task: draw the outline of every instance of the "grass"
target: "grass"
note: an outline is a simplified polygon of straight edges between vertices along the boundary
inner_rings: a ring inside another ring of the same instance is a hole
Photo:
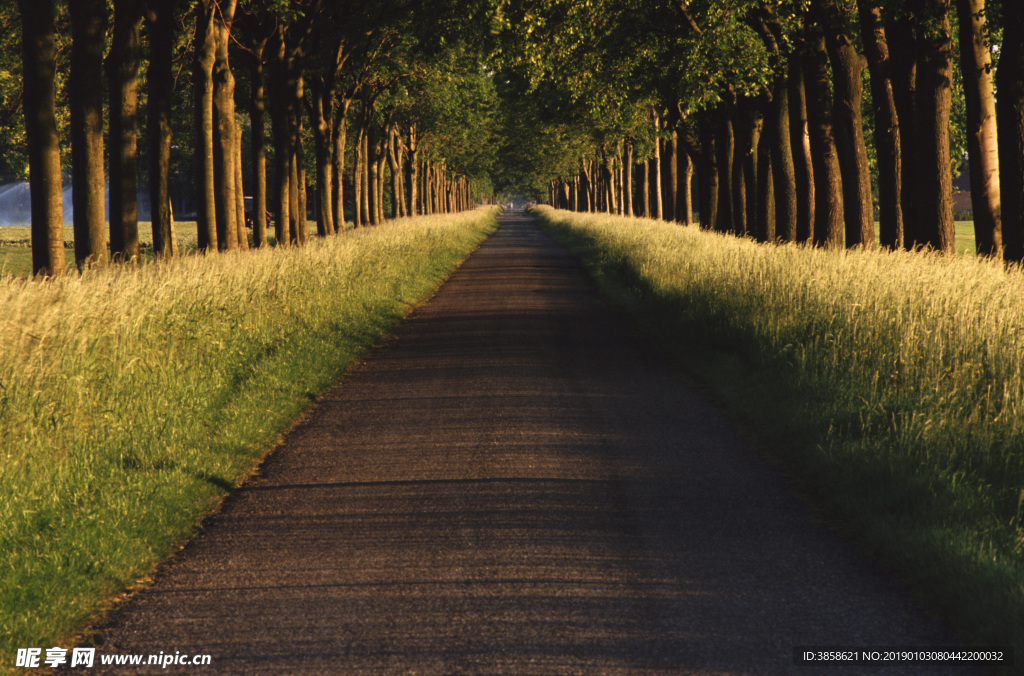
[[[100,615],[110,598],[146,577],[196,531],[197,523],[252,471],[285,427],[415,304],[428,297],[466,255],[496,226],[493,210],[481,210],[451,217],[422,217],[355,231],[297,248],[178,259],[171,262],[97,270],[44,282],[0,277],[0,485],[0,649],[0,670],[11,666],[17,648],[65,645]]]
[[[910,585],[923,604],[958,628],[966,645],[1012,645],[1024,657],[1024,361],[1024,273],[978,257],[898,252],[828,251],[793,245],[768,245],[651,220],[577,214],[542,208],[536,211],[548,230],[575,249],[600,287],[630,311],[694,379],[725,404],[777,464],[793,475],[824,516]]]

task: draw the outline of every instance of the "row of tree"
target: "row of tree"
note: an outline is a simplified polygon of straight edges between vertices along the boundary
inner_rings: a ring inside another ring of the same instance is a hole
[[[535,110],[529,134],[560,141],[536,145],[534,157],[511,179],[531,185],[557,206],[662,217],[687,222],[693,218],[692,181],[696,174],[701,225],[766,240],[810,241],[823,246],[931,247],[945,252],[954,250],[953,173],[967,154],[978,253],[1024,260],[1024,37],[1024,3],[1013,0],[875,0],[595,0],[585,3],[556,0],[542,5],[505,5],[498,17],[503,38],[497,53],[509,74],[502,83]]]
[[[344,230],[346,204],[354,226],[379,223],[386,218],[461,210],[470,206],[475,186],[486,189],[494,91],[481,63],[481,48],[460,34],[460,25],[473,18],[458,4],[436,3],[428,20],[400,0],[371,3],[304,0],[18,0],[17,9],[0,10],[0,21],[21,32],[20,97],[31,188],[33,261],[36,272],[55,275],[64,269],[63,204],[62,144],[69,144],[75,251],[79,266],[139,257],[139,176],[148,181],[155,255],[168,257],[176,252],[172,225],[173,149],[186,148],[200,251],[210,252],[267,245],[271,223],[277,247],[307,241],[307,214],[313,211],[319,236]],[[9,54],[4,55],[7,72],[17,72]]]

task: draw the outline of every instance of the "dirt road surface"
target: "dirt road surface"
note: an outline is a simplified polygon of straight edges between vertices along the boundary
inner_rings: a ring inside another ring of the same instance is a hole
[[[324,397],[265,462],[259,475],[235,493],[155,582],[120,609],[97,641],[99,654],[210,654],[212,665],[188,673],[675,674],[967,673],[964,669],[794,666],[795,646],[937,646],[953,640],[912,604],[903,590],[810,517],[808,509],[715,408],[671,375],[663,359],[595,294],[576,261],[521,214],[512,214],[436,294]]]

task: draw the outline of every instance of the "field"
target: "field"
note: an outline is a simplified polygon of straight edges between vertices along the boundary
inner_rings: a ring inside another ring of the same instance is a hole
[[[250,473],[290,422],[415,304],[429,296],[463,258],[496,226],[493,209],[452,216],[423,217],[367,228],[286,250],[262,250],[98,270],[42,282],[0,276],[0,493],[0,625],[0,668],[22,647],[64,645],[100,614],[110,597],[144,580],[194,532],[201,518]]]
[[[541,208],[536,211],[547,229],[578,252],[597,284],[638,319],[682,369],[728,408],[774,463],[790,474],[826,518],[908,584],[923,604],[955,625],[968,645],[1013,645],[1024,656],[1024,386],[1021,357],[1024,352],[1024,272],[978,257],[898,252],[827,251],[795,245],[767,245],[651,220],[576,214]]]

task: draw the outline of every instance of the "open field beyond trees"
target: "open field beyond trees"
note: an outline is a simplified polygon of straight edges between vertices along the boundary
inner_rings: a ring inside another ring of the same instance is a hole
[[[900,252],[828,251],[798,245],[772,246],[651,220],[571,213],[542,207],[536,211],[545,227],[579,254],[596,282],[644,325],[684,369],[730,409],[833,522],[907,582],[926,605],[958,627],[969,645],[1014,645],[1018,655],[1024,654],[1024,391],[1020,355],[1024,353],[1024,272],[984,258]]]
[[[193,256],[135,267],[117,266],[39,283],[4,275],[0,284],[0,493],[0,655],[12,656],[19,647],[53,644],[83,630],[111,596],[143,579],[195,531],[198,521],[253,469],[285,427],[416,303],[428,297],[466,255],[495,227],[494,211],[481,209],[457,215],[422,217],[356,231],[286,250],[268,249],[224,256]]]

